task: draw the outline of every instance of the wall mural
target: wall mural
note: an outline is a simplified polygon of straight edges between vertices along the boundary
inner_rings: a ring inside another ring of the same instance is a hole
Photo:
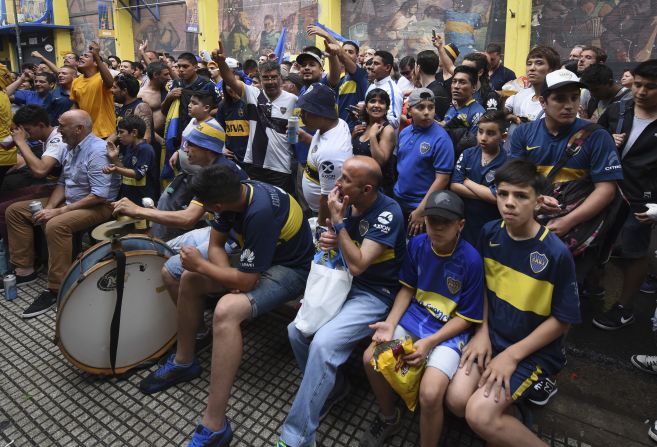
[[[644,61],[653,57],[657,32],[657,4],[650,0],[533,0],[532,21],[532,43],[550,45],[557,49],[564,59],[568,57],[570,49],[577,44],[598,46],[604,48],[608,54],[608,61],[613,64],[632,63]]]
[[[485,0],[355,0],[342,2],[342,34],[346,37],[359,41],[362,46],[387,50],[399,57],[432,48],[432,29],[444,36],[445,42],[457,44],[462,56],[476,50],[483,50],[487,42],[495,38],[499,42],[503,42],[506,1]]]
[[[314,38],[309,39],[305,31],[306,27],[317,20],[318,9],[316,0],[299,0],[278,2],[266,0],[220,0],[219,7],[219,19],[222,41],[228,54],[241,61],[258,56],[274,49],[279,39],[282,28],[287,27],[287,36],[285,48],[285,53],[296,54],[305,46],[316,44]]]

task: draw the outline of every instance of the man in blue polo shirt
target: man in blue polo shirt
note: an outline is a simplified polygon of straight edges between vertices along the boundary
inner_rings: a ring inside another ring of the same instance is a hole
[[[215,213],[207,253],[202,253],[198,248],[183,246],[180,255],[184,271],[180,280],[178,311],[177,351],[168,358],[167,363],[140,382],[140,389],[147,394],[163,391],[178,383],[192,380],[201,375],[202,369],[194,353],[196,333],[200,325],[207,295],[214,294],[221,296],[214,312],[212,365],[208,405],[194,433],[190,445],[229,446],[232,436],[232,431],[226,412],[230,391],[241,360],[243,347],[240,324],[272,310],[303,292],[314,252],[311,230],[296,200],[281,189],[261,182],[242,181],[234,170],[226,166],[212,165],[194,176],[192,189],[207,211]],[[224,247],[230,234],[236,235],[242,250],[238,267],[231,267]]]
[[[6,92],[14,104],[19,105],[38,105],[44,107],[44,104],[51,91],[55,88],[58,79],[51,73],[45,72],[34,74],[29,71],[24,71],[22,75],[14,82],[7,87]],[[20,90],[18,89],[22,82],[30,79],[34,79],[34,90]]]
[[[454,149],[450,138],[446,131],[434,121],[435,113],[435,103],[432,91],[426,88],[420,88],[413,90],[408,100],[413,124],[407,127],[400,133],[397,168],[399,174],[398,179],[394,187],[395,198],[401,207],[408,225],[408,231],[411,236],[421,233],[424,228],[423,210],[428,197],[433,191],[445,189],[449,186],[449,179],[454,167]]]
[[[394,201],[378,191],[383,177],[378,163],[372,157],[356,156],[345,161],[342,172],[328,198],[331,229],[321,234],[320,247],[325,251],[339,249],[354,277],[350,291],[340,312],[311,337],[304,336],[292,322],[288,327],[288,334],[299,367],[304,372],[302,383],[283,426],[278,447],[304,447],[313,445],[321,417],[329,412],[330,407],[349,393],[348,382],[338,374],[338,368],[347,361],[352,351],[361,339],[370,336],[373,332],[369,325],[384,318],[388,311],[399,288],[398,275],[405,251],[405,241],[401,210]]]

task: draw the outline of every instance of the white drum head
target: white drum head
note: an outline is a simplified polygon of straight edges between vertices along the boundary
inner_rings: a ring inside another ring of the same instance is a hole
[[[116,373],[124,372],[141,363],[164,353],[175,342],[176,330],[176,306],[166,290],[161,277],[161,270],[166,260],[164,256],[145,251],[126,252],[126,278],[124,287],[116,365]],[[73,286],[63,299],[58,311],[57,326],[60,347],[65,356],[74,364],[83,370],[96,374],[112,374],[110,363],[110,327],[116,301],[116,264],[114,260],[100,262],[89,270],[82,281]]]

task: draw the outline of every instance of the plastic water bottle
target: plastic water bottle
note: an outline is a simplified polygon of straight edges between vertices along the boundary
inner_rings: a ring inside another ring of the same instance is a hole
[[[4,276],[9,270],[9,254],[5,243],[3,239],[0,239],[0,276]]]

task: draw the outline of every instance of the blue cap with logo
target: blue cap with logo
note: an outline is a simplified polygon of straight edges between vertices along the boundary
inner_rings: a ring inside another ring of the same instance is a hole
[[[200,148],[212,151],[221,154],[224,146],[225,138],[225,130],[218,124],[214,125],[207,122],[202,122],[193,127],[191,132],[186,138],[188,143]]]
[[[324,84],[319,83],[315,83],[308,87],[304,94],[297,100],[297,107],[309,113],[330,119],[337,119],[338,115],[336,107],[336,97],[333,89]]]

